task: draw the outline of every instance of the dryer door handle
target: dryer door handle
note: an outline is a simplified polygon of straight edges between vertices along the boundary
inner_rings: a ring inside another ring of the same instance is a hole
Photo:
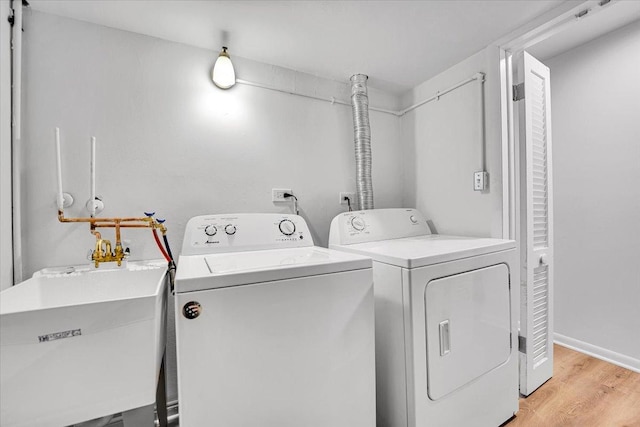
[[[439,323],[439,332],[440,352],[440,356],[444,356],[450,353],[450,324],[448,319]]]

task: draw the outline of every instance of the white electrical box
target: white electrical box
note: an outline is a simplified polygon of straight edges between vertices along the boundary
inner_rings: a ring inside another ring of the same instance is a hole
[[[286,202],[290,200],[284,196],[287,192],[289,194],[293,194],[293,193],[291,189],[281,188],[273,188],[272,191],[272,202]]]
[[[483,191],[486,189],[488,182],[488,176],[487,172],[483,171],[479,171],[474,173],[474,191]]]

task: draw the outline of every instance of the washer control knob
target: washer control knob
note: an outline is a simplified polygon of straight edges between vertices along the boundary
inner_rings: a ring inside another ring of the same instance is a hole
[[[198,317],[202,311],[202,307],[201,307],[200,303],[199,303],[195,301],[190,301],[183,306],[183,315],[188,319],[194,319]]]
[[[418,220],[416,216],[415,215],[411,215],[410,217],[410,221],[415,224],[419,223],[418,222]]]
[[[286,220],[282,220],[279,224],[279,228],[281,232],[285,235],[289,236],[293,234],[296,230],[295,224],[290,220],[284,219]]]
[[[353,217],[351,220],[351,224],[354,229],[358,231],[363,231],[366,226],[366,224],[363,218],[359,217]]]
[[[225,226],[225,233],[228,235],[233,235],[235,234],[237,230],[234,224],[229,224]]]
[[[213,225],[207,225],[204,230],[206,235],[210,236],[214,236],[217,232],[217,228]]]

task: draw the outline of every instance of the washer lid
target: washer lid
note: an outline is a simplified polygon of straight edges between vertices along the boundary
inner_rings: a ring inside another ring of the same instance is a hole
[[[303,248],[280,249],[204,255],[180,256],[176,277],[176,293],[182,293],[210,289],[259,283],[355,270],[371,268],[372,262],[370,258],[319,247],[307,247]]]
[[[515,248],[517,243],[511,240],[441,235],[425,235],[420,236],[348,245],[330,245],[331,248],[343,250],[368,256],[377,261],[406,268],[414,268],[467,258]]]

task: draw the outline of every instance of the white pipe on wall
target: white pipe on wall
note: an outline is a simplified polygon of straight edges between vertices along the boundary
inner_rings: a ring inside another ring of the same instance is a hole
[[[62,182],[62,167],[61,158],[60,135],[59,128],[56,127],[55,130],[56,157],[57,175],[57,184],[58,188],[57,203],[58,210],[62,211],[64,207],[64,202]]]
[[[346,105],[350,106],[352,103],[348,102],[333,98],[328,99],[311,95],[304,94],[290,90],[282,89],[276,87],[263,84],[240,79],[236,79],[236,83],[265,89],[279,92],[292,95],[318,100],[325,101],[337,104]]]
[[[282,89],[271,86],[245,80],[240,79],[236,79],[236,83],[249,86],[261,88],[278,92],[302,97],[317,100],[329,102],[333,104],[338,104],[347,106],[351,106],[351,102],[346,101],[338,99],[333,97],[329,98],[324,98],[316,96],[304,94],[290,90]],[[397,115],[397,112],[390,110],[379,108],[373,107],[369,107],[369,110],[390,114]]]
[[[480,80],[484,83],[484,73],[478,72],[471,77],[460,82],[442,91],[437,91],[436,94],[429,98],[412,105],[403,110],[399,111],[396,115],[401,116],[427,103],[432,101],[437,100],[442,96],[467,84],[476,80]]]
[[[22,24],[23,20],[22,5],[22,0],[14,0],[12,4],[14,11],[13,38],[13,55],[12,59],[13,67],[12,73],[13,85],[13,130],[15,140],[21,140],[21,84],[22,54]]]
[[[481,143],[481,170],[486,172],[486,142],[485,109],[485,101],[484,84],[485,80],[484,78],[484,74],[480,73],[481,77],[476,79],[478,81],[479,99],[480,118],[479,119],[480,135]]]
[[[413,110],[427,103],[438,99],[442,96],[467,84],[474,81],[479,80],[483,83],[484,81],[484,73],[478,72],[471,77],[460,82],[442,91],[435,92],[437,93],[429,98],[412,105],[402,110],[396,111],[369,106],[369,110],[390,114],[400,117]],[[337,104],[351,106],[351,102],[346,101],[334,98],[325,98],[304,94],[290,90],[282,89],[262,84],[239,79],[237,79],[236,83],[265,89],[302,97],[329,102],[333,104]],[[484,117],[484,111],[483,109],[482,117]]]
[[[13,281],[15,285],[23,280],[23,273],[21,223],[21,173],[22,169],[21,158],[21,90],[22,48],[22,0],[14,0],[12,4],[14,16],[14,20],[12,33],[12,142],[11,146],[12,154],[12,196],[13,208],[12,212],[13,232],[13,260],[14,264]]]
[[[96,138],[91,136],[91,152],[90,175],[90,187],[91,185],[90,193],[89,208],[91,217],[94,217],[96,213],[96,206],[95,202],[96,198],[96,145]]]

